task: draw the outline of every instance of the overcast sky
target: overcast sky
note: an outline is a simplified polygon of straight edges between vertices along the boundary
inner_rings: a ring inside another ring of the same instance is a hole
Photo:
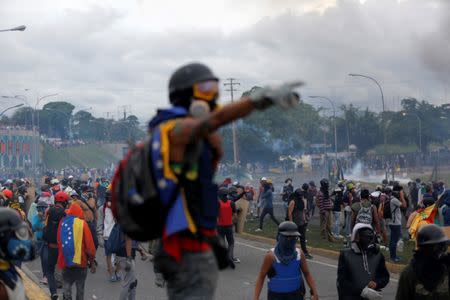
[[[143,121],[149,119],[157,107],[167,106],[167,84],[170,74],[177,66],[192,61],[204,61],[223,79],[233,76],[241,82],[241,92],[255,85],[273,84],[292,79],[302,79],[308,84],[301,92],[304,97],[313,94],[331,97],[339,103],[352,103],[375,110],[381,110],[379,90],[368,80],[346,76],[350,72],[370,75],[378,79],[384,88],[387,109],[398,109],[401,97],[414,97],[438,104],[450,101],[450,0],[249,0],[167,0],[163,1],[61,0],[0,0],[0,30],[23,24],[28,28],[23,32],[0,32],[0,95],[26,95],[33,104],[37,95],[60,93],[54,100],[68,100],[80,108],[93,107],[93,112],[97,117],[111,111],[117,117],[118,106],[125,105]],[[227,92],[222,91],[221,102],[230,100]]]

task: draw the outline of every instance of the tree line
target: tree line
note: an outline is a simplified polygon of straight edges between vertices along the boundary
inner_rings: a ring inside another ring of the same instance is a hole
[[[105,142],[120,142],[141,139],[145,134],[139,127],[139,121],[137,117],[133,115],[126,116],[125,118],[118,120],[94,117],[91,113],[85,110],[80,110],[75,112],[75,106],[68,102],[62,101],[46,103],[41,110],[35,110],[30,107],[23,107],[18,109],[9,117],[4,115],[0,121],[1,125],[24,126],[31,129],[33,125],[38,129],[42,136],[49,138],[60,138],[63,140],[82,140],[88,142],[98,141]]]
[[[424,100],[420,101],[414,98],[406,98],[401,101],[402,110],[398,111],[373,112],[368,109],[355,106],[351,104],[338,107],[336,112],[337,152],[347,151],[355,144],[357,155],[362,156],[368,154],[395,154],[432,151],[450,146],[450,104],[434,105]],[[280,155],[300,155],[306,153],[319,153],[324,150],[314,146],[328,144],[327,152],[334,152],[334,135],[333,116],[328,113],[324,114],[324,107],[316,108],[302,100],[299,107],[293,110],[285,111],[276,108],[252,115],[236,123],[237,140],[239,157],[240,162],[267,161],[278,160]],[[231,125],[222,130],[225,148],[225,161],[233,162],[232,135]],[[245,96],[259,88],[254,87],[250,91],[244,92]],[[386,148],[384,144],[384,135],[386,135]]]

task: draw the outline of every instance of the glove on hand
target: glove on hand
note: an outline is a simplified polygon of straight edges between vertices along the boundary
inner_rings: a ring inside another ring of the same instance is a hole
[[[263,110],[273,105],[277,105],[284,109],[290,108],[298,104],[300,99],[299,95],[293,91],[294,88],[302,86],[304,84],[301,82],[294,82],[290,83],[287,83],[277,87],[268,87],[259,89],[249,96],[254,104],[255,108],[259,110]]]
[[[368,287],[366,287],[362,290],[361,297],[370,300],[380,300],[383,298],[381,293],[375,290]]]

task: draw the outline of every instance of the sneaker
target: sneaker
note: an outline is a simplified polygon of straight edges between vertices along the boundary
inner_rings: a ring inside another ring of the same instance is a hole
[[[391,261],[395,263],[399,263],[401,259],[400,257],[394,257],[396,258],[391,258]]]
[[[113,275],[109,278],[109,282],[116,282],[120,281],[119,277],[117,275]]]
[[[47,285],[48,283],[47,279],[48,278],[44,277],[38,282],[41,284]]]
[[[254,231],[257,232],[261,232],[263,230],[259,228],[258,228]]]
[[[239,258],[233,258],[233,262],[236,263],[240,263],[241,262]]]
[[[308,253],[306,253],[305,256],[306,259],[313,259],[313,256]]]
[[[52,296],[51,294],[51,300],[58,300],[58,295],[57,294],[53,294]]]

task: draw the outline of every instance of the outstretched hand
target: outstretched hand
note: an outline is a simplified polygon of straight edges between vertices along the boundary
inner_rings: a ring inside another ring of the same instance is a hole
[[[273,105],[276,105],[284,109],[288,109],[298,104],[300,100],[300,95],[293,90],[303,85],[305,83],[298,81],[295,82],[287,83],[277,87],[268,87],[262,88],[256,91],[250,96],[256,108],[262,110],[267,108]]]

